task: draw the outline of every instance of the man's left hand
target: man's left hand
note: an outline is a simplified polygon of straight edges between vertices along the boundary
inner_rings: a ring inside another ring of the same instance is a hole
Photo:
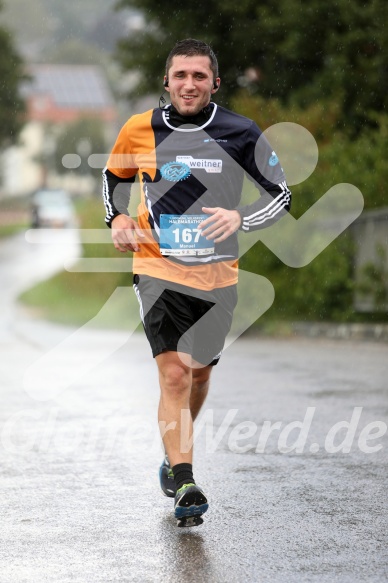
[[[208,207],[203,207],[202,211],[206,214],[212,215],[197,226],[201,230],[203,235],[209,240],[214,240],[215,243],[219,243],[225,240],[233,233],[238,230],[241,223],[241,217],[237,210],[229,210],[219,207],[210,208]]]

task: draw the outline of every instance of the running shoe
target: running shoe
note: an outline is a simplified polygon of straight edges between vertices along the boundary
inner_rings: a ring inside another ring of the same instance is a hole
[[[159,472],[160,485],[162,490],[163,494],[168,497],[174,497],[176,493],[176,484],[174,478],[173,472],[171,468],[169,460],[167,455],[166,455],[160,467]]]
[[[176,492],[174,506],[174,512],[177,522],[178,527],[184,527],[197,526],[203,523],[202,515],[208,510],[208,504],[207,499],[202,489],[195,484],[191,483],[192,484],[185,484]]]

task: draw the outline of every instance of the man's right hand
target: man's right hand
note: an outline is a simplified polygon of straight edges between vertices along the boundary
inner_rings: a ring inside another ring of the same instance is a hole
[[[115,248],[119,251],[124,253],[128,251],[132,251],[136,252],[140,250],[140,246],[137,240],[138,237],[144,239],[144,235],[141,230],[137,222],[127,215],[121,214],[114,218],[111,224],[112,238]]]

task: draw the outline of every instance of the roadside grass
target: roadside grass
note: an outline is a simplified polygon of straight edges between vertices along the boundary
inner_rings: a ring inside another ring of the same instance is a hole
[[[8,225],[0,224],[0,239],[8,237],[10,237],[24,230],[29,226],[27,221],[24,222],[22,221],[14,223]]]
[[[59,323],[82,326],[88,322],[99,327],[126,329],[131,325],[139,320],[139,308],[135,294],[131,291],[132,281],[132,274],[127,272],[117,273],[79,273],[62,271],[49,279],[36,285],[22,294],[18,299],[40,317]],[[103,207],[100,199],[89,198],[76,201],[76,209],[81,229],[92,229],[106,228],[103,219]],[[126,258],[129,257],[116,251],[112,243],[106,244],[99,244],[83,243],[83,258]],[[108,300],[118,287],[120,292],[116,292],[112,302],[107,304]]]
[[[30,214],[29,201],[28,197],[8,197],[0,200],[0,238],[9,237],[29,227],[30,223]]]

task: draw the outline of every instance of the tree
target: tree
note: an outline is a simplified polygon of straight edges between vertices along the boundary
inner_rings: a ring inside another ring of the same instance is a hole
[[[241,86],[246,86],[250,92],[258,92],[267,97],[277,97],[285,103],[293,101],[304,107],[322,98],[339,101],[344,126],[348,125],[350,131],[359,131],[366,122],[373,123],[373,112],[382,112],[388,107],[387,50],[387,36],[384,29],[385,0],[310,0],[307,4],[297,0],[279,0],[275,3],[268,0],[205,0],[189,3],[176,2],[173,7],[162,9],[158,0],[120,0],[118,8],[141,8],[147,19],[147,28],[119,42],[118,57],[124,69],[137,69],[141,74],[141,80],[136,90],[140,95],[160,88],[166,55],[170,47],[179,39],[192,36],[201,38],[211,44],[218,56],[223,84],[217,100],[226,104]]]
[[[19,84],[22,79],[26,79],[23,68],[23,63],[14,46],[12,37],[9,31],[5,28],[1,26],[0,31],[0,143],[3,147],[15,141],[22,125],[22,113],[24,110],[24,103],[19,93]],[[2,10],[2,5],[0,2],[0,10]]]

